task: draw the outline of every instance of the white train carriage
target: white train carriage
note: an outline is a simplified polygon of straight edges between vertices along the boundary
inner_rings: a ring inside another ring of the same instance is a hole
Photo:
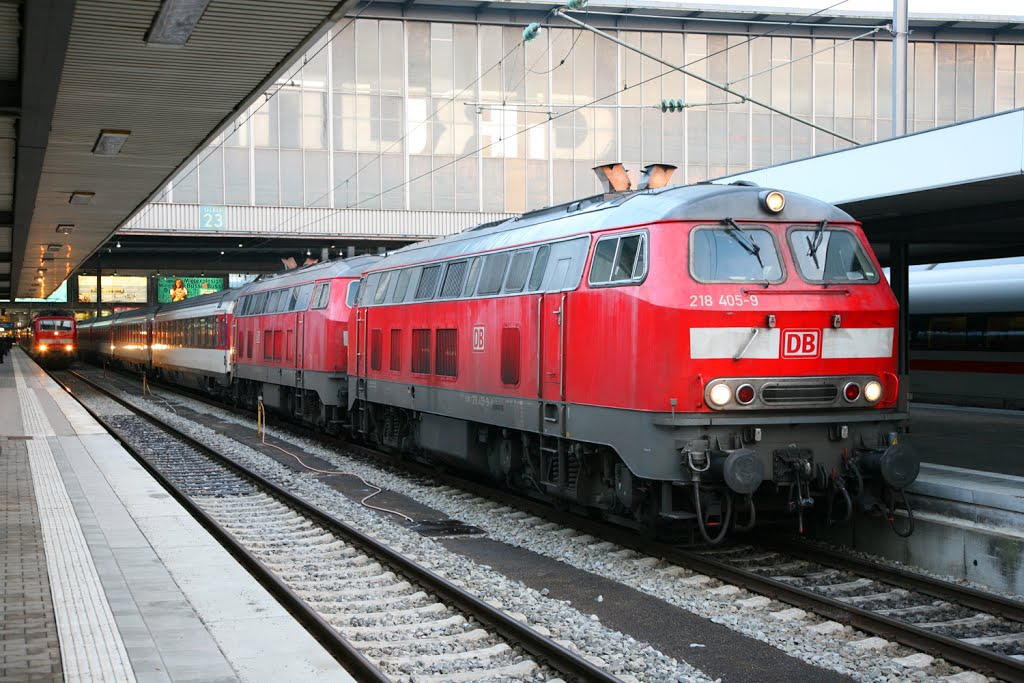
[[[913,271],[910,277],[910,362],[913,396],[915,401],[1024,409],[1024,288],[1024,264]]]
[[[109,347],[110,351],[109,358],[115,364],[126,368],[144,372],[148,370],[150,364],[151,324],[153,315],[151,309],[139,309],[135,311],[128,311],[117,314],[112,321]]]
[[[224,291],[158,307],[153,321],[152,370],[156,375],[173,382],[196,387],[214,393],[231,384],[231,347],[229,331],[237,290]]]

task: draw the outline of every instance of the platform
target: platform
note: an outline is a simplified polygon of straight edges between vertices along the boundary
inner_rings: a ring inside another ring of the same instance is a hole
[[[0,365],[0,661],[0,681],[350,681],[354,679],[71,397],[17,348]]]
[[[1009,592],[1024,594],[1024,461],[1024,411],[912,404],[911,440],[921,457],[922,467],[918,479],[906,490],[915,513],[915,533],[906,540],[895,535],[884,520],[860,517],[852,527],[832,530],[827,534],[831,540],[946,575],[950,575]],[[897,523],[906,524],[906,516],[901,514]]]

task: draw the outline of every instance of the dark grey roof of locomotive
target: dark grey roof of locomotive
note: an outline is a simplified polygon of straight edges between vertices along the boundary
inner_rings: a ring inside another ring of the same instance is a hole
[[[785,209],[779,214],[768,214],[759,197],[772,189],[756,186],[699,184],[597,196],[533,212],[498,223],[471,228],[459,234],[411,245],[393,253],[371,268],[375,270],[545,241],[550,241],[594,231],[669,220],[708,221],[716,222],[728,216],[737,220],[798,222],[821,221],[849,222],[854,220],[849,214],[828,203],[802,195],[782,191],[786,198]]]
[[[240,294],[244,295],[256,292],[280,288],[327,278],[342,277],[359,277],[361,273],[369,269],[383,257],[376,255],[362,255],[344,259],[337,259],[286,271],[263,277],[241,288]]]

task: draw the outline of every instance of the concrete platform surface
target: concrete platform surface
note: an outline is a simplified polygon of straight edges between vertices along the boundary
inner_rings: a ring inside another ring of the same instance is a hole
[[[70,396],[20,351],[15,348],[0,368],[0,681],[350,681],[354,679]]]

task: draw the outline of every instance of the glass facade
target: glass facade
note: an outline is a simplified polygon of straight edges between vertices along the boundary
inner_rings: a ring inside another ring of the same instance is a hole
[[[850,144],[722,92],[584,30],[543,30],[537,40],[523,44],[521,27],[405,20],[359,19],[341,23],[306,54],[304,66],[277,84],[191,165],[178,174],[165,201],[181,204],[520,212],[598,192],[591,166],[620,160],[632,171],[657,161],[678,165],[673,183],[691,183],[842,148]],[[617,38],[762,101],[865,143],[890,136],[891,43],[885,40],[736,35],[619,30]],[[1024,45],[910,42],[908,129],[922,130],[1024,105]],[[661,99],[682,99],[690,106],[680,113],[661,113]]]

